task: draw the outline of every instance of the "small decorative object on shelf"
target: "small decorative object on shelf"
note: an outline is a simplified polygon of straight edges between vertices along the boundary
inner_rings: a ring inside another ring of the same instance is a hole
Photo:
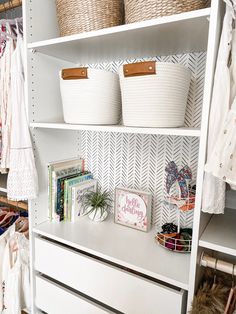
[[[156,239],[159,244],[168,249],[173,251],[186,253],[187,252],[191,252],[192,236],[192,229],[190,228],[184,228],[179,230],[181,231],[178,231],[178,226],[173,224],[174,223],[167,223],[162,226],[162,231],[158,233],[157,232]]]
[[[190,182],[192,179],[192,172],[188,165],[185,165],[180,171],[174,161],[168,163],[165,169],[167,174],[166,179],[166,184],[165,184],[167,195],[164,201],[166,205],[170,206],[170,208],[175,208],[177,215],[177,226],[173,223],[166,223],[162,226],[162,230],[156,234],[156,239],[160,245],[167,249],[178,252],[191,252],[192,236],[192,228],[181,228],[180,223],[180,218],[181,212],[186,212],[194,209],[195,205],[195,193],[196,187],[190,187]]]
[[[139,230],[147,232],[150,227],[151,213],[151,193],[147,192],[128,189],[117,187],[115,193],[115,221],[116,223],[131,227]]]
[[[96,222],[100,222],[105,220],[112,205],[112,200],[109,195],[109,193],[105,191],[103,192],[99,189],[98,191],[94,192],[95,191],[90,191],[81,196],[81,205],[83,213],[83,215],[88,215],[88,217],[92,220]]]

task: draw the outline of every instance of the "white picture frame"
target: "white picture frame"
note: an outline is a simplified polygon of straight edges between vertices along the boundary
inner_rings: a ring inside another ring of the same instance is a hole
[[[115,200],[114,215],[114,219],[115,223],[119,224],[136,229],[141,231],[148,232],[150,228],[151,222],[151,206],[152,196],[150,192],[136,190],[119,187],[115,188]]]

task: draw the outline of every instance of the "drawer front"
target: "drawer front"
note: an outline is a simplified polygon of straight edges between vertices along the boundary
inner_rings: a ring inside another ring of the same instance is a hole
[[[182,303],[185,292],[172,289],[142,278],[86,256],[64,247],[36,237],[35,242],[35,266],[36,270],[69,286],[115,309],[128,314],[160,314],[173,313],[178,314],[182,313]]]
[[[107,311],[85,299],[53,283],[46,279],[36,276],[36,306],[41,310],[49,314],[63,314],[67,313],[72,314],[84,313],[89,314],[107,314],[112,312]]]

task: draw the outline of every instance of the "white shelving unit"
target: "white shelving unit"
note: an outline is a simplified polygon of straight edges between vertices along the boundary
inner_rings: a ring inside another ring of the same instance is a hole
[[[136,287],[148,298],[148,313],[170,313],[186,313],[187,304],[189,309],[195,290],[201,208],[201,196],[205,157],[209,110],[217,50],[220,32],[223,5],[221,0],[213,0],[211,8],[161,18],[87,33],[59,38],[55,2],[46,0],[25,0],[23,9],[26,33],[27,65],[27,91],[30,125],[32,132],[36,162],[38,168],[40,189],[38,198],[30,203],[32,299],[34,306],[32,313],[37,313],[37,306],[46,312],[53,308],[53,303],[44,295],[42,287],[47,287],[48,294],[55,292],[81,304],[93,298],[92,313],[113,313],[142,314],[143,299]],[[134,128],[117,125],[113,126],[71,125],[64,123],[58,76],[61,68],[87,65],[116,71],[118,67],[126,61],[149,59],[179,62],[189,67],[192,72],[192,79],[186,114],[185,125],[181,128]],[[82,155],[86,158],[88,166],[104,189],[112,190],[116,184],[150,190],[153,194],[153,230],[146,234],[117,225],[111,219],[101,224],[93,224],[85,218],[75,224],[65,223],[53,224],[48,221],[47,170],[48,162]],[[173,214],[160,204],[163,196],[164,170],[166,162],[175,158],[179,164],[187,163],[192,167],[197,185],[197,195],[195,213],[181,217],[182,224],[193,227],[193,244],[191,254],[178,254],[165,250],[155,243],[154,236],[158,226],[166,219],[173,219]],[[76,294],[75,290],[84,294],[86,301]],[[129,303],[124,296],[124,291],[129,294]],[[65,306],[61,297],[61,309]],[[41,274],[47,275],[47,279],[43,278]],[[98,279],[92,281],[92,275]],[[98,286],[101,279],[102,275],[102,285]],[[169,298],[173,302],[165,302]],[[205,227],[202,222],[201,229]]]
[[[235,227],[236,223],[236,213],[235,209],[226,209],[225,214],[223,215],[214,215],[209,222],[200,238],[199,243],[201,247],[230,255],[236,257],[236,243],[235,239],[236,233]]]
[[[40,128],[66,130],[90,131],[101,132],[111,132],[122,133],[143,134],[164,135],[179,136],[200,137],[200,129],[196,128],[190,128],[186,127],[182,128],[143,128],[127,127],[120,125],[108,125],[104,126],[98,125],[80,125],[61,123],[30,123],[31,128]]]
[[[48,222],[38,226],[34,230],[35,233],[65,244],[77,249],[81,250],[99,257],[125,267],[129,268],[146,275],[183,289],[188,291],[188,276],[190,261],[190,255],[179,254],[164,250],[155,243],[154,239],[156,232],[156,228],[153,228],[149,233],[137,232],[130,228],[126,228],[120,225],[114,223],[111,217],[102,224],[92,224],[85,216],[78,224],[72,224],[68,222],[64,222],[60,224],[53,224]],[[174,257],[175,265],[171,270],[166,267],[166,264],[171,262]],[[130,250],[131,246],[134,249]],[[112,234],[111,238],[108,237]]]
[[[44,54],[75,63],[107,61],[115,60],[118,58],[123,59],[127,59],[127,50],[129,50],[129,57],[136,57],[136,51],[142,50],[142,55],[167,55],[176,54],[184,52],[199,51],[206,49],[209,23],[208,19],[210,15],[210,8],[195,11],[179,15],[169,16],[158,19],[125,25],[76,35],[56,38],[29,43],[28,48]]]

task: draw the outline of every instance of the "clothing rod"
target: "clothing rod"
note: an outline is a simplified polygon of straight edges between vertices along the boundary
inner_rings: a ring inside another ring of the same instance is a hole
[[[28,204],[24,202],[20,202],[8,200],[7,197],[3,196],[0,196],[0,203],[15,207],[16,208],[22,209],[26,211],[28,210]]]
[[[22,5],[22,0],[10,0],[12,1],[8,1],[4,3],[0,4],[0,13],[5,12],[9,10],[13,9]]]
[[[203,252],[201,256],[200,263],[201,266],[207,267],[220,271],[224,272],[228,274],[236,276],[236,263],[235,266],[231,263],[220,260],[207,255]]]
[[[20,27],[21,24],[22,26],[23,20],[22,18],[16,18],[14,19],[0,19],[0,25],[2,25],[6,26],[7,24],[10,25],[16,25],[16,21]]]

